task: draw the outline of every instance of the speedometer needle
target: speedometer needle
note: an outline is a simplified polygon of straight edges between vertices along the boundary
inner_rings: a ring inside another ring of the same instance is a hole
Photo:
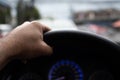
[[[65,78],[66,77],[62,77],[55,79],[56,80],[64,80]]]

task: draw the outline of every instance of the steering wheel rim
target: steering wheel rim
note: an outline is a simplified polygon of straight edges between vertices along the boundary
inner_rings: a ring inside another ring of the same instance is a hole
[[[67,37],[65,38],[70,37],[74,37],[72,38],[79,37],[84,37],[82,36],[87,37],[88,37],[88,38],[97,40],[106,44],[107,45],[112,46],[112,48],[116,49],[119,53],[120,51],[120,46],[116,43],[112,41],[111,40],[96,34],[86,32],[82,31],[72,30],[61,30],[57,31],[50,31],[44,34],[44,38],[45,42],[51,46],[52,46],[56,45],[51,43],[53,42],[54,43],[52,40],[56,38],[62,38],[60,39]]]

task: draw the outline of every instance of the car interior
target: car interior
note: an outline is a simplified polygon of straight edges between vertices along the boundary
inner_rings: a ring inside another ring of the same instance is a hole
[[[97,35],[88,33],[87,32],[67,30],[66,31],[62,30],[60,31],[51,31],[44,34],[44,39],[53,49],[53,54],[49,56],[41,56],[41,57],[30,60],[24,63],[24,62],[17,60],[15,60],[11,62],[1,71],[0,75],[0,79],[3,80],[119,80],[120,69],[120,65],[119,61],[120,61],[119,55],[120,51],[119,45],[107,39]]]
[[[50,26],[54,30],[47,32],[44,33],[44,41],[53,48],[53,54],[48,56],[41,56],[30,60],[26,60],[22,61],[17,59],[13,60],[6,65],[0,72],[0,80],[120,80],[120,42],[119,37],[115,38],[116,36],[113,34],[119,34],[119,28],[114,28],[111,26],[119,26],[119,24],[115,23],[113,25],[108,23],[110,27],[109,28],[103,25],[104,23],[113,21],[111,22],[118,21],[119,23],[119,18],[120,12],[119,12],[115,9],[110,9],[108,8],[104,10],[103,8],[105,7],[106,3],[110,3],[109,7],[111,8],[111,3],[113,7],[117,7],[119,6],[115,6],[120,2],[116,0],[115,1],[117,2],[106,0],[102,0],[97,2],[96,0],[85,0],[80,2],[82,7],[79,7],[79,0],[75,0],[76,2],[75,4],[73,0],[69,0],[72,2],[69,4],[73,6],[68,7],[68,3],[66,6],[65,2],[69,3],[69,1],[67,0],[61,0],[61,2],[54,0],[55,4],[50,4],[53,2],[48,0],[34,0],[30,0],[32,3],[26,4],[28,9],[31,8],[32,4],[35,1],[37,5],[38,9],[41,9],[41,17],[46,19],[42,19],[41,20],[39,15],[39,19],[30,15],[26,17],[21,13],[20,7],[24,7],[23,3],[20,1],[25,1],[23,0],[5,0],[11,2],[13,11],[12,13],[14,17],[14,9],[18,8],[17,9],[21,16],[19,16],[15,19],[13,19],[13,21],[16,25],[14,26],[21,24],[23,18],[27,19],[29,17],[31,18],[28,20],[34,20],[34,19]],[[17,1],[20,2],[19,7],[14,7],[17,2]],[[68,18],[71,14],[68,12],[72,12],[72,17],[65,19],[66,14]],[[34,12],[34,11],[28,12],[30,11],[22,11],[28,14]],[[96,10],[99,5],[102,10]],[[104,34],[110,37],[110,39],[102,35]],[[87,31],[83,31],[87,29],[91,30],[91,32]],[[71,9],[74,9],[78,11],[73,13],[74,10]],[[84,10],[82,13],[80,9]],[[54,14],[53,18],[50,16]],[[0,0],[0,3],[2,3],[2,0]],[[62,2],[64,3],[62,4],[58,4]],[[88,12],[85,12],[87,8]],[[24,0],[27,2],[29,0]],[[46,4],[44,4],[44,1],[45,1]],[[113,3],[115,3],[115,5],[112,4]],[[18,24],[17,24],[17,20],[18,20]],[[59,7],[56,6],[59,5]],[[57,17],[57,19],[54,18]],[[41,4],[38,3],[43,3]],[[91,6],[92,3],[92,8]],[[48,6],[53,6],[51,7]],[[47,20],[46,17],[48,18]],[[101,25],[98,24],[103,24]]]

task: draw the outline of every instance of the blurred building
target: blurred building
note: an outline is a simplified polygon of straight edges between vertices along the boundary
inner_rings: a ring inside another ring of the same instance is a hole
[[[94,21],[114,21],[120,19],[120,10],[118,9],[110,8],[108,9],[94,10],[85,11],[85,12],[80,11],[75,13],[74,13],[73,17],[74,15],[74,21],[77,23],[85,22]]]

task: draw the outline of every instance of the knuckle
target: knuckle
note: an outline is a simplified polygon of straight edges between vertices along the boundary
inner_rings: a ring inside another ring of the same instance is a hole
[[[31,23],[32,25],[41,29],[42,25],[37,21],[32,21]]]
[[[38,22],[36,21],[32,21],[31,24],[36,25],[38,25]]]
[[[29,21],[25,21],[24,24],[30,24],[30,22]]]

